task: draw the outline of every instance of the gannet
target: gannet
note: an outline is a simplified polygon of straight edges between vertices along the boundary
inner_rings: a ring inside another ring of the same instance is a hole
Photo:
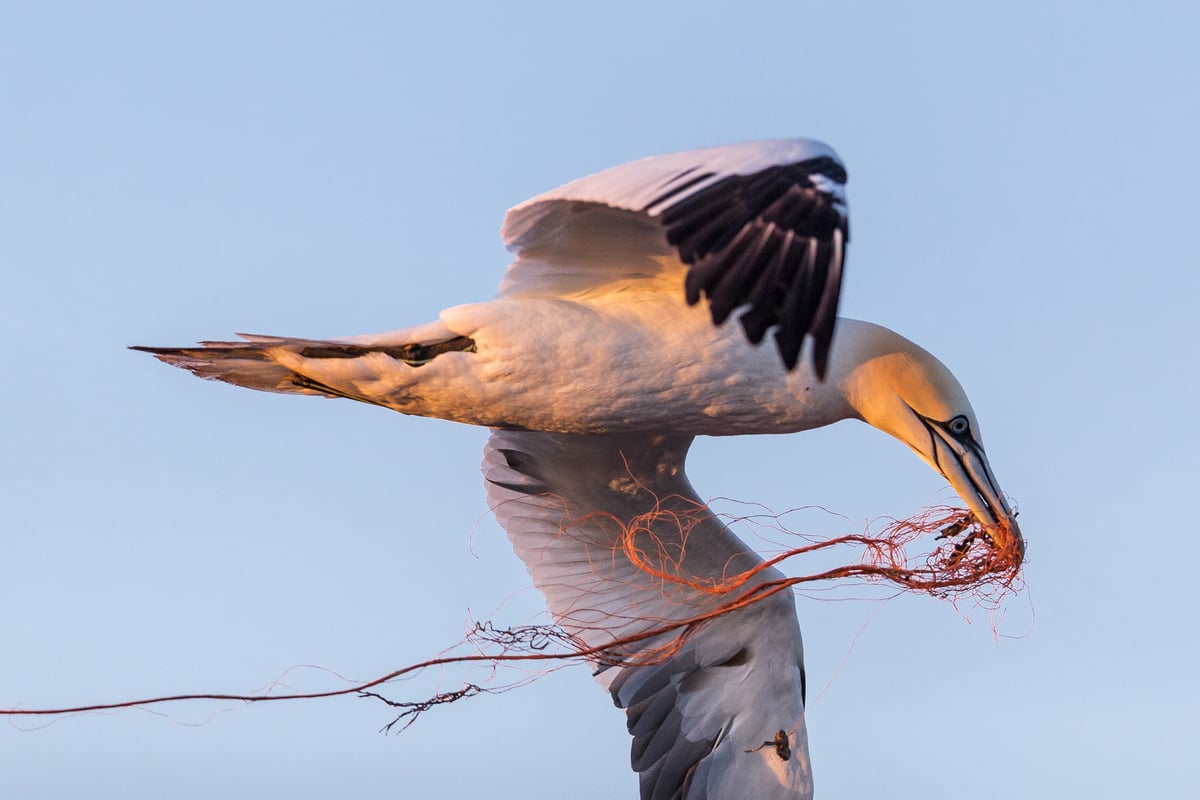
[[[482,462],[489,504],[545,597],[555,623],[593,656],[598,681],[625,712],[643,800],[810,798],[813,785],[804,718],[806,683],[801,635],[793,596],[783,591],[697,624],[661,658],[644,658],[678,632],[637,638],[722,608],[723,594],[710,589],[751,570],[747,588],[784,577],[744,544],[711,512],[686,479],[683,462],[694,437],[797,432],[848,419],[862,420],[898,439],[947,479],[980,524],[1020,532],[985,456],[978,421],[960,384],[946,367],[918,345],[879,325],[836,316],[849,235],[845,168],[833,149],[815,140],[795,139],[744,143],[645,158],[577,180],[511,208],[501,238],[515,257],[492,300],[449,308],[428,324],[380,334],[317,340],[241,334],[242,342],[203,341],[199,347],[136,347],[199,376],[265,391],[338,397],[492,429]],[[621,541],[633,525],[654,545],[630,550]]]

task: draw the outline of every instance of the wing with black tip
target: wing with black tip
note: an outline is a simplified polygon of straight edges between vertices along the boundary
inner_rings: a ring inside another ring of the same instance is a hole
[[[811,797],[811,776],[804,721],[803,651],[792,595],[785,589],[724,612],[731,602],[755,587],[769,587],[784,577],[775,569],[753,571],[763,563],[699,500],[682,471],[690,436],[576,435],[507,431],[493,433],[483,457],[489,503],[544,596],[556,623],[584,648],[610,648],[593,657],[597,679],[625,712],[632,739],[632,767],[639,773],[642,800],[692,800],[745,797],[761,800],[796,800]],[[705,621],[680,628],[679,623],[711,614]]]
[[[518,257],[501,284],[501,294],[570,294],[638,280],[674,278],[689,305],[707,299],[714,323],[720,325],[736,312],[747,338],[758,344],[771,328],[783,363],[789,371],[797,365],[806,337],[812,340],[812,358],[818,376],[824,377],[833,336],[849,232],[845,194],[846,170],[833,150],[820,142],[798,139],[746,143],[653,157],[625,164],[575,181],[510,209],[501,233],[506,244]]]

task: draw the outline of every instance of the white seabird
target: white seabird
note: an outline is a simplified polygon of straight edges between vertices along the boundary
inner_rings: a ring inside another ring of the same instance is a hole
[[[982,525],[1003,527],[1019,537],[1013,514],[988,465],[974,412],[955,377],[929,353],[885,327],[835,316],[849,231],[843,166],[833,149],[813,140],[787,140],[739,144],[642,159],[570,183],[509,210],[501,234],[515,256],[493,300],[446,309],[435,322],[401,331],[329,341],[243,335],[243,342],[205,342],[193,348],[139,348],[199,376],[266,391],[349,398],[409,413],[493,428],[483,463],[490,505],[544,595],[556,623],[584,647],[600,647],[719,609],[728,597],[707,589],[763,562],[710,512],[686,480],[682,465],[694,436],[781,433],[817,428],[846,418],[861,419],[901,440],[948,480]],[[805,679],[801,636],[792,595],[784,591],[697,625],[676,652],[649,665],[627,665],[676,632],[628,645],[597,661],[597,679],[626,713],[643,800],[811,798],[812,782],[804,720]],[[630,550],[621,538],[635,519],[648,546]],[[777,570],[756,572],[749,587],[783,578]],[[776,347],[758,346],[772,329]]]

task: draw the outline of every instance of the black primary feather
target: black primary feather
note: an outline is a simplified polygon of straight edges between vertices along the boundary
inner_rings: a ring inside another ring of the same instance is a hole
[[[844,185],[847,176],[842,165],[832,158],[825,157],[771,167],[749,175],[729,175],[671,204],[670,200],[711,176],[705,173],[677,177],[672,186],[646,206],[647,211],[664,205],[659,218],[667,230],[667,239],[689,267],[685,285],[687,303],[694,304],[707,297],[714,324],[722,324],[738,308],[747,307],[739,319],[748,338],[757,345],[772,326],[782,360],[789,371],[796,366],[806,336],[813,339],[812,358],[818,377],[824,380],[836,316],[846,244],[849,232],[844,201],[828,190],[828,181]]]

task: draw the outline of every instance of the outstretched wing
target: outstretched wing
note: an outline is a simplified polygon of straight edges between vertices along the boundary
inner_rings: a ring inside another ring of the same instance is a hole
[[[642,800],[754,797],[763,800],[811,797],[811,779],[804,722],[802,645],[792,595],[785,590],[682,629],[677,624],[724,608],[749,590],[782,579],[718,520],[689,486],[682,466],[691,437],[631,435],[595,436],[506,431],[493,433],[485,451],[484,466],[490,504],[547,601],[556,623],[586,648],[614,647],[596,657],[597,679],[625,712],[633,740],[632,765],[640,774]]]
[[[818,375],[824,377],[833,335],[849,230],[845,194],[846,170],[833,150],[820,142],[800,139],[745,143],[652,157],[620,166],[574,181],[516,206],[507,213],[501,237],[518,257],[501,283],[500,294],[576,292],[618,280],[670,276],[678,269],[689,305],[707,297],[714,324],[722,324],[736,309],[745,308],[738,318],[748,338],[758,344],[771,327],[786,369],[795,368],[806,335],[813,338],[812,354]]]

